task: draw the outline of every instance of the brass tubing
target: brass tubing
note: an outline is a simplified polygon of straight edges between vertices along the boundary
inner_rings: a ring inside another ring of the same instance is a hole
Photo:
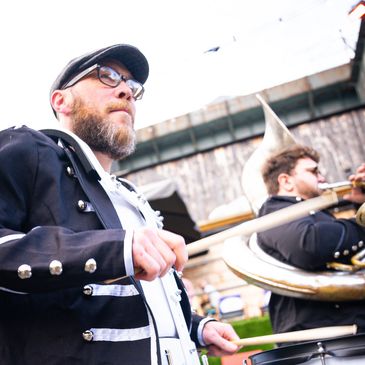
[[[361,188],[365,188],[365,182],[359,182],[353,181],[355,182],[347,181],[340,181],[342,182],[328,183],[321,183],[318,185],[319,189],[324,190],[331,190],[335,192],[339,195],[345,195],[345,194],[350,192],[352,188],[357,187]]]

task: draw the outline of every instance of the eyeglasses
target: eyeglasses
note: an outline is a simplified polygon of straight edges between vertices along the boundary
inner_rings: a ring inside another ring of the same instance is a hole
[[[98,79],[104,84],[113,88],[117,87],[123,80],[131,90],[134,100],[141,100],[144,93],[144,88],[142,84],[137,81],[133,79],[129,79],[112,68],[108,66],[103,66],[96,64],[81,72],[65,84],[61,89],[65,89],[74,85],[78,82],[83,78],[88,75],[96,69]]]

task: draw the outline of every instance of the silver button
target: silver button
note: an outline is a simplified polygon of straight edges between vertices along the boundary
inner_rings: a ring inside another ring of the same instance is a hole
[[[80,211],[84,211],[86,209],[87,205],[87,203],[85,201],[81,200],[80,199],[77,203],[77,206]]]
[[[89,342],[93,340],[93,332],[89,330],[87,330],[83,332],[82,335],[82,336],[84,340]]]
[[[93,294],[93,290],[92,286],[88,285],[85,285],[83,289],[83,293],[88,296],[91,296]]]
[[[352,251],[357,251],[358,247],[355,245],[352,246]]]
[[[345,256],[349,255],[349,250],[344,250],[343,253],[344,257]]]
[[[179,289],[177,289],[173,295],[171,297],[172,300],[176,303],[180,301],[181,301],[181,295],[182,291]]]
[[[19,266],[17,271],[20,279],[29,279],[32,275],[31,267],[27,264],[23,264]]]
[[[75,176],[75,172],[73,168],[74,167],[68,166],[66,168],[66,172],[68,176],[73,177]]]
[[[96,271],[97,267],[97,265],[95,259],[91,258],[87,260],[85,264],[84,270],[89,273],[94,273]]]
[[[145,204],[147,201],[145,197],[141,194],[137,194],[137,197],[142,204]]]
[[[49,266],[49,270],[51,275],[59,275],[61,274],[63,270],[62,263],[58,260],[52,260]]]
[[[302,198],[298,196],[294,199],[296,199],[297,202],[298,200],[298,202],[302,200]]]
[[[360,248],[363,247],[364,243],[362,240],[358,242],[358,245]]]
[[[340,251],[339,253],[338,251],[334,253],[334,258],[339,258],[340,256]]]

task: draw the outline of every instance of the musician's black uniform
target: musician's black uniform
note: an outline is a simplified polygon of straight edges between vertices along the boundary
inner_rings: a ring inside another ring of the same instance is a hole
[[[5,365],[27,365],[122,364],[149,365],[151,337],[133,341],[128,340],[129,331],[149,331],[150,322],[140,284],[126,279],[103,286],[103,280],[122,277],[126,274],[123,256],[123,241],[125,233],[112,204],[98,182],[93,169],[87,172],[72,148],[65,149],[43,134],[27,128],[5,130],[0,133],[0,364]],[[201,318],[191,314],[187,296],[183,290],[182,308],[189,328],[192,322],[191,337],[197,343],[197,328]],[[116,334],[114,341],[94,341],[90,332],[93,328],[113,328]],[[60,275],[50,274],[50,263],[54,260],[60,261],[63,270]],[[84,267],[88,261],[88,272]]]
[[[275,258],[290,265],[310,271],[321,270],[326,270],[326,263],[336,261],[348,263],[351,256],[365,247],[365,230],[352,219],[337,219],[327,212],[322,211],[258,234],[258,243],[263,250]],[[272,293],[269,305],[269,311],[273,329],[275,333],[313,328],[318,327],[351,324],[357,324],[363,333],[365,329],[365,301],[333,302],[324,302],[292,298]],[[264,203],[259,212],[260,216],[273,212],[296,203],[301,200],[300,198],[284,196],[272,196]]]

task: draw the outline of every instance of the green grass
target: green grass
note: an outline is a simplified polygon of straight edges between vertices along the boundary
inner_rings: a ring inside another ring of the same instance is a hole
[[[268,335],[272,334],[272,327],[269,318],[266,314],[265,316],[246,319],[230,322],[240,338],[244,338],[260,336]],[[264,344],[266,345],[248,346],[243,348],[238,352],[244,352],[253,350],[258,349],[265,351],[270,350],[274,348],[274,344]],[[218,357],[209,357],[209,365],[221,365],[221,359]]]

